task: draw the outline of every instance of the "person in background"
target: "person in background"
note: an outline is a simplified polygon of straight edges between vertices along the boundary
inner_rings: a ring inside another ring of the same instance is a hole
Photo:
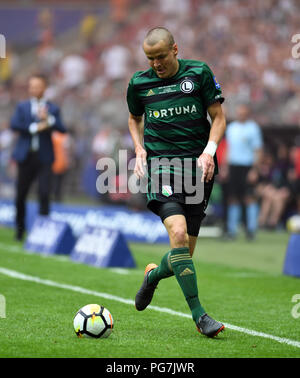
[[[255,195],[255,184],[257,180],[257,175],[256,168],[259,162],[263,145],[263,140],[261,131],[259,125],[249,117],[250,113],[249,105],[242,104],[237,107],[236,116],[236,120],[229,124],[226,131],[227,151],[228,177],[228,201],[227,230],[229,239],[235,239],[237,235],[240,221],[242,218],[242,210],[244,209],[244,216],[246,231],[246,235],[249,240],[254,239],[257,229],[259,208]]]
[[[218,163],[219,171],[216,177],[217,181],[220,185],[222,194],[222,234],[227,236],[227,224],[228,202],[228,168],[226,160],[227,152],[227,143],[225,137],[219,142],[218,148],[216,152]]]
[[[54,199],[57,203],[62,201],[62,188],[64,179],[68,170],[69,170],[71,162],[72,146],[72,141],[69,134],[65,133],[61,133],[55,130],[52,134],[52,139],[54,151],[54,161],[52,165],[53,179],[53,191]]]
[[[294,146],[292,157],[294,163],[293,192],[296,202],[296,210],[299,215],[300,215],[300,137],[299,135],[296,139],[295,148]]]
[[[17,163],[16,198],[15,197],[16,215],[16,239],[22,241],[26,227],[25,221],[26,217],[26,200],[30,187],[37,178],[38,182],[39,214],[44,215],[48,215],[49,211],[49,198],[51,175],[52,174],[51,167],[54,160],[53,143],[52,145],[51,133],[54,129],[64,134],[66,130],[61,120],[59,106],[45,99],[45,92],[47,88],[47,78],[40,74],[35,74],[30,77],[28,84],[29,99],[18,103],[11,119],[11,129],[19,134],[19,136],[12,156]]]
[[[261,207],[259,217],[259,227],[268,229],[269,230],[275,230],[282,220],[286,208],[292,194],[292,189],[290,173],[293,169],[289,156],[289,150],[287,146],[283,144],[280,144],[277,149],[275,158],[273,159],[273,163],[270,168],[268,184],[261,191]]]

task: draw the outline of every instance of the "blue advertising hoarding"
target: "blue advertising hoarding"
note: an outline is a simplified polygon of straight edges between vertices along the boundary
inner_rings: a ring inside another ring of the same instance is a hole
[[[78,239],[70,256],[73,261],[84,263],[99,267],[117,267],[132,268],[136,267],[135,262],[127,245],[125,239],[120,231],[110,229],[87,226],[81,235]]]
[[[119,231],[124,235],[126,241],[153,243],[169,243],[168,235],[159,217],[147,211],[142,212],[138,212],[119,206],[80,206],[52,203],[49,217],[56,221],[62,221],[68,223],[72,230],[74,236],[78,238],[82,233],[86,226],[97,227],[104,227]],[[14,227],[15,209],[13,201],[7,200],[0,200],[0,223],[9,227]],[[27,229],[30,230],[33,225],[34,220],[38,213],[38,203],[28,200],[27,205],[26,221]]]
[[[37,216],[27,236],[24,247],[27,250],[36,252],[40,253],[53,254],[70,254],[75,244],[76,240],[70,227],[66,222],[61,222],[55,221],[50,218],[46,216]]]

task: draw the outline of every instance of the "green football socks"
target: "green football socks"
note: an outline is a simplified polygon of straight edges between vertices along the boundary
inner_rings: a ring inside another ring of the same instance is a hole
[[[187,247],[180,248],[176,248],[172,249],[170,257],[170,261],[173,271],[180,286],[192,313],[193,320],[197,322],[200,316],[204,314],[205,312],[204,308],[201,305],[198,296],[197,280],[196,273],[192,258]]]
[[[167,252],[163,257],[159,266],[151,271],[148,277],[148,283],[157,285],[160,280],[174,275],[172,268],[169,261],[169,257],[171,253],[172,252]]]
[[[176,278],[180,286],[192,313],[193,320],[197,322],[200,316],[204,314],[205,310],[201,305],[198,296],[197,280],[195,268],[191,257],[189,253],[189,248],[185,247],[180,248],[175,248],[163,256],[163,257],[159,266],[151,271],[148,278],[148,283],[157,285],[160,280],[175,275]]]

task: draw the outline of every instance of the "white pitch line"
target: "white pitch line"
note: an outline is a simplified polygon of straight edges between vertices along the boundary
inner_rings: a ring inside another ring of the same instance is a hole
[[[135,304],[133,300],[120,297],[105,293],[95,291],[72,285],[59,283],[51,280],[41,279],[43,278],[28,275],[12,270],[6,268],[0,267],[0,273],[9,277],[22,280],[44,285],[68,290],[79,293],[96,296],[98,297],[107,299],[130,305],[134,305]],[[233,325],[224,322],[225,327],[233,330],[253,336],[266,338],[280,343],[300,348],[300,342],[298,341],[279,337],[261,332],[256,331]],[[187,318],[191,318],[192,315],[172,310],[173,309],[165,308],[150,305],[147,308],[155,311],[168,314]]]
[[[109,268],[109,271],[115,273],[123,275],[128,275],[129,273],[130,272],[126,269],[122,268]]]

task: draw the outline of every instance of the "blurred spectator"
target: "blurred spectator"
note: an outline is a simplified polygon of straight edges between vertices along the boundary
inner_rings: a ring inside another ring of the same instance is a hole
[[[116,151],[118,140],[119,132],[112,127],[108,125],[106,125],[96,134],[92,142],[92,144],[91,149],[95,159],[96,160],[100,159],[98,158],[109,157],[114,157]]]
[[[65,177],[71,165],[72,157],[73,145],[72,140],[70,135],[66,133],[62,133],[55,131],[51,134],[54,152],[54,161],[52,165],[53,178],[52,179],[53,195],[55,202],[61,202],[63,198],[63,185]]]
[[[226,138],[223,138],[219,144],[217,150],[217,156],[219,172],[217,176],[217,181],[220,185],[222,194],[222,222],[223,234],[226,235],[228,231],[227,228],[228,217],[227,219],[228,211],[228,175],[227,152],[227,143]]]
[[[83,18],[80,24],[80,35],[83,41],[85,46],[89,46],[95,43],[95,39],[98,25],[98,19],[92,11],[91,11],[86,13],[86,14]]]
[[[92,164],[92,169],[95,170],[95,168],[100,159],[104,159],[108,158],[113,159],[114,169],[110,174],[110,177],[103,182],[99,180],[103,186],[97,184],[97,196],[104,202],[110,202],[110,196],[107,190],[110,183],[113,183],[114,186],[116,182],[117,168],[115,156],[117,150],[119,133],[115,130],[109,125],[105,125],[93,138],[91,148],[93,156],[92,162],[88,162],[87,165]],[[102,172],[99,168],[99,175],[101,175],[105,170],[104,168]],[[114,188],[110,188],[109,191],[110,191]]]
[[[125,105],[123,94],[116,88],[110,87],[110,93],[114,95],[114,99],[113,103],[109,98],[103,98],[101,102],[98,106],[100,116],[104,123],[109,123],[113,125],[113,129],[118,130],[127,129],[127,121],[126,116],[127,114],[125,109],[126,103]]]
[[[6,57],[1,59],[0,60],[0,84],[3,84],[6,88],[11,86],[13,83],[13,78],[19,66],[19,58],[9,46],[6,46]]]
[[[39,68],[43,73],[47,75],[52,74],[52,72],[56,70],[56,68],[63,56],[63,52],[58,48],[55,46],[54,42],[50,41],[48,41],[43,43],[43,45],[38,48],[37,53],[37,59]]]
[[[300,127],[300,89],[293,97],[289,99],[285,105],[284,110],[284,114],[282,115],[284,118],[287,123],[296,125]]]
[[[85,83],[87,76],[89,67],[87,61],[78,53],[74,52],[69,54],[63,58],[60,64],[59,68],[60,74],[62,78],[62,85],[66,88],[76,88]]]
[[[114,44],[103,51],[101,55],[101,61],[104,66],[104,73],[107,78],[112,81],[124,80],[128,74],[129,68],[130,51],[125,45]]]
[[[0,122],[0,182],[4,183],[4,182],[8,180],[10,176],[9,167],[10,169],[11,157],[11,153],[13,145],[14,139],[13,133],[10,129],[10,126],[8,122]],[[1,193],[1,188],[0,191]]]
[[[293,187],[294,191],[293,192],[295,196],[296,200],[297,207],[296,208],[299,215],[300,215],[300,137],[298,136],[294,150],[294,153],[293,158],[295,170],[294,171],[295,174],[293,178],[293,183],[294,183]]]
[[[273,230],[279,225],[289,199],[291,198],[291,188],[289,182],[289,172],[292,167],[289,158],[288,148],[285,144],[280,144],[276,152],[276,156],[274,160],[270,156],[266,156],[264,171],[261,168],[261,173],[260,186],[258,186],[257,191],[261,199],[261,205],[259,219],[259,225],[261,228],[265,228]]]
[[[256,122],[249,118],[250,110],[248,106],[244,104],[237,107],[236,121],[231,122],[227,127],[226,134],[227,147],[228,179],[228,207],[227,230],[229,238],[236,238],[239,224],[242,214],[242,209],[245,210],[245,218],[246,234],[248,239],[253,239],[257,230],[258,204],[257,205],[254,190],[257,179],[257,175],[254,168],[259,161],[263,142],[260,128]]]
[[[6,151],[10,149],[11,149],[13,140],[13,133],[10,129],[9,124],[8,122],[4,122],[0,123],[0,150],[2,154],[2,156],[4,156],[4,152],[6,156]]]
[[[265,149],[262,154],[262,156],[260,160],[260,162],[257,166],[257,181],[255,189],[255,193],[261,204],[260,213],[260,218],[262,218],[262,215],[265,211],[261,208],[263,208],[262,203],[262,199],[267,192],[272,189],[272,187],[270,183],[271,181],[272,171],[274,163],[274,159],[273,154],[269,151]],[[262,225],[262,220],[259,220],[259,224]]]
[[[290,154],[290,164],[291,168],[289,169],[288,176],[288,182],[291,193],[291,205],[289,209],[291,213],[296,213],[300,216],[300,136],[298,135],[295,139],[295,143],[291,146],[289,156]],[[286,214],[289,215],[291,214]]]
[[[122,25],[126,22],[128,18],[128,14],[129,10],[130,0],[110,0],[111,14],[111,21],[118,25]]]
[[[157,3],[157,8],[168,17],[172,17],[172,16],[185,18],[189,15],[191,10],[190,5],[190,0],[169,0],[159,1],[159,0],[155,3]]]
[[[54,16],[51,10],[47,8],[44,8],[39,11],[37,21],[37,26],[38,34],[37,38],[39,43],[39,47],[43,49],[43,46],[53,42],[54,36]]]

